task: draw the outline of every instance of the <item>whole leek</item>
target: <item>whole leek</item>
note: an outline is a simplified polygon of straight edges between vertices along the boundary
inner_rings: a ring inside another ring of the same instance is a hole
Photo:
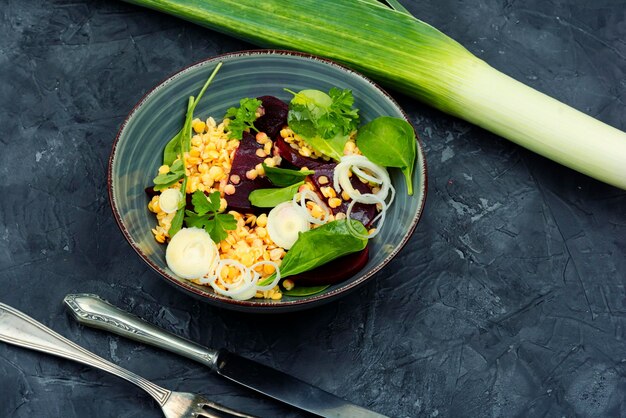
[[[566,166],[622,189],[626,189],[626,134],[541,93],[501,73],[473,55],[458,43],[431,26],[411,16],[404,9],[393,10],[369,0],[128,0],[133,3],[171,14],[221,32],[243,39],[261,46],[299,50],[326,57],[346,64],[397,90],[417,98],[450,114],[460,117]]]

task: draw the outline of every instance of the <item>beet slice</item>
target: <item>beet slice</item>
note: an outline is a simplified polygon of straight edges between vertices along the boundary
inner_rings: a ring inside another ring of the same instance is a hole
[[[332,186],[334,178],[334,170],[337,164],[334,162],[314,159],[302,156],[285,141],[280,137],[275,140],[274,144],[283,160],[298,168],[306,167],[316,172],[309,177],[318,190],[322,187],[327,186]],[[362,222],[366,227],[370,226],[377,213],[375,206],[370,204],[356,203],[351,212],[351,218]],[[368,185],[363,183],[354,175],[350,180],[354,188],[362,193],[371,193],[371,189]],[[350,201],[343,201],[339,207],[335,208],[330,208],[333,214],[340,212],[346,213]],[[319,177],[324,176],[329,180],[327,184],[319,184]],[[319,196],[324,200],[323,196]]]
[[[357,273],[365,266],[369,258],[369,247],[366,247],[364,250],[343,256],[327,263],[312,270],[308,271],[289,277],[297,286],[312,286],[331,285],[345,280]]]
[[[254,122],[254,126],[261,132],[265,132],[270,138],[274,138],[287,123],[288,111],[288,105],[279,99],[273,96],[261,96],[256,99],[261,100],[264,111],[264,115],[260,117]]]
[[[224,195],[229,208],[241,212],[255,212],[259,209],[253,207],[248,198],[250,193],[254,190],[262,188],[269,188],[273,187],[269,180],[265,177],[258,176],[253,181],[247,178],[246,173],[264,161],[264,158],[257,156],[256,153],[257,149],[263,149],[263,145],[259,144],[255,139],[255,135],[249,132],[244,132],[242,139],[235,153],[230,173],[230,176],[235,175],[239,176],[240,180],[238,184],[235,184],[229,179],[228,183],[235,187],[235,193],[231,195]]]
[[[331,162],[302,156],[281,137],[279,136],[274,139],[274,144],[280,155],[283,160],[293,166],[299,168],[306,167],[312,170],[317,170],[319,166],[335,164]]]

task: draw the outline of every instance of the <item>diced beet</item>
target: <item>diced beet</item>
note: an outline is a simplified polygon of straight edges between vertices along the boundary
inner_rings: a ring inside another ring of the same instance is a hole
[[[316,172],[310,177],[317,190],[324,186],[332,186],[334,178],[334,170],[337,164],[331,161],[318,160],[302,156],[286,142],[281,138],[277,138],[274,144],[283,160],[298,168],[306,167]],[[356,203],[353,207],[350,215],[352,219],[359,220],[368,228],[377,214],[375,205],[370,204]],[[356,176],[352,176],[351,183],[355,189],[363,193],[371,193],[371,189],[368,185],[361,182]],[[342,201],[342,204],[336,208],[330,208],[333,214],[340,212],[346,213],[349,205],[350,201]],[[328,179],[328,183],[323,185],[319,183],[319,177],[324,176]],[[324,200],[324,196],[319,196]]]
[[[359,252],[346,255],[329,262],[312,270],[308,271],[289,277],[298,286],[312,286],[331,285],[343,281],[357,273],[366,265],[369,255],[369,247]]]
[[[260,117],[254,122],[254,126],[261,132],[265,132],[270,138],[274,138],[287,123],[288,109],[288,105],[279,99],[273,96],[262,96],[257,99],[261,100],[264,111],[264,115]]]
[[[252,207],[248,197],[250,193],[254,190],[262,188],[270,188],[272,185],[267,178],[258,176],[253,181],[247,178],[246,173],[264,161],[264,159],[256,155],[257,149],[263,149],[263,145],[259,144],[255,139],[255,135],[249,132],[244,132],[242,139],[235,153],[230,173],[230,176],[235,175],[239,176],[240,180],[238,184],[233,184],[229,177],[228,183],[235,187],[235,193],[231,195],[224,195],[230,209],[242,212],[253,212],[257,210]]]

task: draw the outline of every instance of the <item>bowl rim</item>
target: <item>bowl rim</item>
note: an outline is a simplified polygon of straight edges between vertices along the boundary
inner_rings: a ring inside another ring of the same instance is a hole
[[[135,105],[125,118],[118,131],[114,140],[109,158],[107,170],[107,186],[110,205],[116,222],[126,240],[143,261],[169,283],[193,296],[203,301],[222,308],[251,312],[272,312],[303,309],[333,300],[337,296],[352,291],[366,282],[383,268],[402,250],[413,234],[424,210],[428,186],[427,168],[424,151],[414,126],[408,116],[403,109],[392,96],[376,83],[364,75],[332,60],[315,55],[297,51],[274,49],[251,49],[220,54],[193,63],[171,74],[149,89]],[[150,260],[140,249],[123,223],[113,195],[113,164],[121,135],[132,118],[147,99],[167,84],[171,80],[197,67],[204,66],[230,58],[251,56],[271,55],[292,56],[321,62],[358,77],[365,81],[385,96],[401,113],[404,119],[410,123],[415,133],[418,149],[416,164],[420,165],[419,169],[423,178],[422,187],[415,191],[414,196],[421,197],[417,210],[406,232],[397,246],[380,262],[360,277],[333,290],[300,299],[276,302],[256,301],[228,299],[217,295],[213,292],[204,292],[191,284],[174,278]]]

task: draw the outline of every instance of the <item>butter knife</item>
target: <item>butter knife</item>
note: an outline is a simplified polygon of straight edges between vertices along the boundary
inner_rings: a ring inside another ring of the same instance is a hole
[[[164,330],[112,305],[98,296],[91,294],[68,294],[63,301],[78,322],[88,326],[102,329],[144,343],[170,351],[196,361],[232,381],[302,410],[324,417],[333,418],[380,418],[385,416],[344,400],[332,394],[273,368],[224,350],[213,350]]]

